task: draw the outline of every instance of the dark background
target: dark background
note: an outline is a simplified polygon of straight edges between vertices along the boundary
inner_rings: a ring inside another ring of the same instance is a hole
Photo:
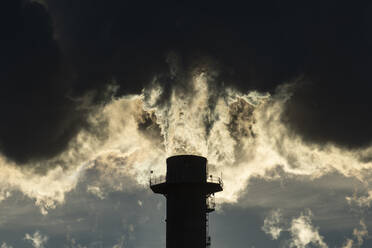
[[[305,141],[322,145],[330,143],[351,149],[366,147],[371,143],[371,88],[370,75],[372,31],[371,4],[366,1],[250,1],[243,4],[228,2],[219,3],[210,1],[181,3],[177,2],[143,2],[83,0],[45,0],[43,5],[35,1],[19,0],[5,0],[1,2],[0,85],[0,148],[2,153],[19,164],[52,157],[60,153],[80,129],[88,127],[85,119],[90,109],[78,108],[81,98],[89,92],[93,94],[92,105],[105,103],[105,88],[114,80],[120,87],[117,95],[140,92],[156,74],[170,80],[162,80],[169,86],[179,83],[170,79],[167,55],[171,52],[178,54],[185,72],[207,58],[220,71],[216,84],[235,87],[242,91],[256,90],[273,93],[279,84],[297,81],[293,96],[287,104],[282,120]]]

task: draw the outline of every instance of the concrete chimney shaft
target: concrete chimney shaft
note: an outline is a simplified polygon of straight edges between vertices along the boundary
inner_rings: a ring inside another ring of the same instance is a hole
[[[218,179],[214,181],[209,178],[207,174],[207,159],[203,157],[191,155],[180,155],[167,158],[167,169],[166,180],[162,182],[155,181],[155,184],[150,178],[150,186],[154,193],[162,194],[167,198],[166,221],[166,248],[205,248],[210,244],[210,240],[207,234],[207,214],[215,209],[207,205],[208,198],[212,194],[216,192],[222,191],[222,181]]]

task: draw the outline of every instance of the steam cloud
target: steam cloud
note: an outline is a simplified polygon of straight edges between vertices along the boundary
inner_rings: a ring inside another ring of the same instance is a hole
[[[279,176],[274,169],[280,167],[288,173],[316,178],[335,171],[347,177],[354,177],[367,183],[370,175],[365,172],[372,167],[371,155],[372,121],[369,112],[372,106],[369,81],[370,53],[370,22],[362,16],[369,16],[363,5],[352,7],[339,3],[337,8],[322,2],[322,7],[301,3],[265,4],[256,3],[244,8],[233,8],[215,3],[189,3],[182,6],[166,3],[153,3],[145,8],[136,4],[127,5],[119,1],[85,1],[81,0],[43,1],[43,5],[34,1],[8,0],[3,4],[1,25],[5,25],[1,40],[0,107],[2,118],[0,125],[0,180],[1,184],[0,199],[8,198],[13,190],[19,190],[34,200],[44,214],[65,201],[65,193],[74,189],[81,178],[88,177],[91,172],[98,172],[99,180],[90,182],[89,191],[104,199],[106,192],[146,185],[150,168],[160,174],[164,173],[164,161],[167,156],[182,153],[200,154],[208,158],[211,173],[222,173],[226,188],[219,198],[220,202],[236,202],[252,176],[259,176],[269,180]],[[371,196],[359,199],[362,205],[368,206]],[[351,39],[343,39],[345,34],[351,35]],[[320,235],[317,242],[322,245]]]
[[[114,80],[120,86],[116,95],[139,94],[155,76],[164,78],[160,82],[166,91],[174,87],[180,87],[185,91],[185,77],[175,81],[166,58],[172,50],[180,55],[179,66],[186,74],[205,60],[211,60],[220,73],[216,76],[216,90],[229,85],[244,93],[251,90],[273,93],[278,85],[303,77],[303,82],[295,87],[293,97],[285,104],[282,119],[296,135],[300,135],[308,144],[331,144],[352,149],[366,148],[370,145],[372,135],[370,127],[372,122],[369,112],[371,108],[369,74],[371,45],[369,9],[364,3],[352,5],[340,3],[336,6],[325,2],[299,3],[292,1],[280,4],[273,0],[263,4],[257,2],[242,6],[227,6],[212,2],[179,4],[173,3],[150,3],[145,7],[139,4],[126,4],[119,1],[58,0],[50,1],[7,0],[2,3],[1,75],[1,105],[0,148],[3,154],[18,164],[26,164],[31,161],[51,158],[63,152],[81,129],[89,129],[87,119],[90,112],[108,100],[106,92],[107,85]],[[165,91],[164,97],[170,96]],[[45,172],[49,166],[40,171]]]
[[[263,94],[254,91],[244,94],[231,88],[226,88],[222,91],[214,91],[214,78],[208,76],[208,72],[195,71],[186,86],[190,89],[186,93],[176,88],[172,89],[167,100],[161,99],[164,91],[157,79],[139,95],[130,95],[118,98],[113,96],[112,100],[91,114],[88,119],[90,129],[80,131],[64,152],[54,158],[29,164],[30,168],[42,168],[53,165],[51,169],[44,175],[21,169],[2,157],[2,166],[3,198],[13,189],[19,189],[34,200],[44,214],[50,209],[64,202],[64,194],[72,190],[82,177],[89,178],[90,173],[95,171],[98,178],[89,181],[90,185],[87,190],[102,198],[108,192],[119,190],[130,190],[133,184],[146,186],[150,169],[159,175],[165,173],[164,161],[167,156],[183,153],[190,153],[207,156],[211,174],[223,173],[225,189],[220,195],[220,202],[236,202],[240,193],[245,189],[251,177],[260,177],[271,180],[281,176],[274,171],[279,166],[287,173],[315,178],[337,171],[347,177],[354,177],[362,181],[369,181],[365,170],[371,168],[372,163],[360,161],[360,157],[370,154],[371,148],[350,151],[333,145],[322,146],[305,144],[300,136],[295,136],[281,120],[286,102],[290,99],[292,85],[280,86],[273,95]]]

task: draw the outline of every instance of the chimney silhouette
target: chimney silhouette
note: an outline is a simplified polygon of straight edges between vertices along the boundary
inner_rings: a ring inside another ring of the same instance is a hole
[[[166,178],[154,178],[151,174],[150,181],[150,187],[154,193],[162,194],[167,198],[166,213],[166,248],[205,248],[211,246],[211,240],[208,234],[208,214],[215,210],[214,193],[224,190],[221,178],[215,178],[207,175],[207,159],[201,156],[187,155],[179,155],[170,157],[166,160],[167,166]]]

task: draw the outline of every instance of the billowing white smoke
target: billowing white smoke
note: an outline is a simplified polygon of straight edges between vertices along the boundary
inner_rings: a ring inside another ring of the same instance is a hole
[[[343,150],[332,145],[320,146],[306,144],[295,134],[290,131],[281,120],[285,103],[290,97],[291,84],[282,85],[274,95],[262,94],[255,92],[242,93],[230,88],[216,88],[212,78],[202,72],[195,74],[184,88],[173,88],[167,100],[162,99],[164,89],[155,80],[151,87],[144,89],[142,95],[130,95],[119,98],[113,98],[108,104],[97,109],[90,117],[91,128],[80,132],[75,139],[70,142],[68,149],[58,156],[47,161],[31,163],[27,168],[52,167],[45,175],[35,174],[33,170],[16,167],[4,157],[0,157],[0,200],[9,196],[12,190],[19,190],[29,197],[34,199],[45,215],[49,209],[64,202],[65,193],[75,188],[81,178],[93,169],[98,172],[99,177],[89,183],[89,190],[98,194],[103,198],[108,191],[132,189],[133,185],[146,187],[150,170],[154,170],[157,175],[165,174],[165,160],[167,156],[184,153],[201,155],[208,158],[210,173],[219,175],[223,173],[225,190],[217,196],[220,202],[236,202],[240,193],[248,184],[251,176],[260,176],[269,180],[278,176],[267,172],[279,165],[287,172],[314,178],[336,171],[348,177],[354,177],[363,180],[365,176],[364,170],[372,168],[372,162],[361,162],[361,157],[372,153],[372,147],[357,151]]]

